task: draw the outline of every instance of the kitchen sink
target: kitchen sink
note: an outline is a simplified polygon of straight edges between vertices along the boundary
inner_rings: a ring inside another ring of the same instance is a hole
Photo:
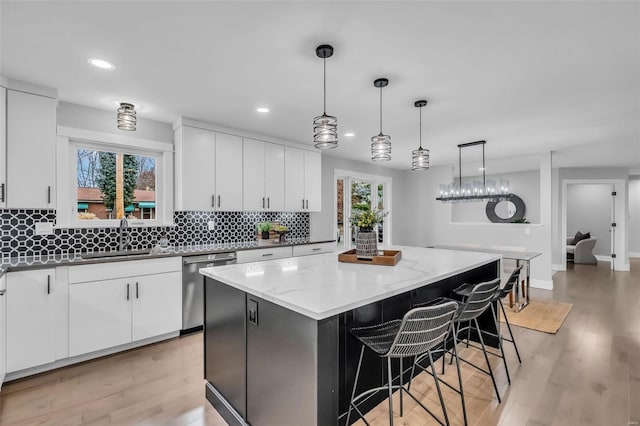
[[[80,257],[83,259],[111,258],[118,257],[130,257],[147,256],[151,253],[151,249],[146,249],[142,250],[131,250],[117,251],[103,252],[85,253],[81,253]]]

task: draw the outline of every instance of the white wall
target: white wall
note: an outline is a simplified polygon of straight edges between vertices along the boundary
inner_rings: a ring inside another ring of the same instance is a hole
[[[59,102],[57,113],[57,124],[61,126],[122,135],[162,142],[166,142],[173,143],[174,135],[171,124],[156,121],[143,118],[144,114],[138,113],[136,131],[122,131],[117,128],[116,120],[117,116],[116,107],[111,111],[103,110],[65,102]]]
[[[510,192],[520,197],[524,202],[526,210],[525,218],[531,223],[540,223],[540,174],[539,170],[530,170],[528,171],[516,172],[492,175],[487,175],[486,179],[498,181],[500,179],[505,179],[509,180],[510,186]],[[482,202],[464,203],[452,205],[452,222],[475,223],[491,223],[486,214],[486,201]],[[482,181],[482,176],[476,176],[467,178],[463,177],[463,182]]]
[[[633,176],[629,181],[629,248],[630,256],[636,257],[640,257],[640,176]]]
[[[611,197],[612,186],[605,184],[570,184],[567,188],[567,237],[573,235],[578,231],[583,233],[590,232],[591,236],[597,238],[597,241],[593,251],[594,255],[611,256],[611,239],[610,232],[612,196]]]
[[[404,200],[403,219],[398,225],[403,229],[396,230],[396,242],[408,245],[426,246],[436,244],[472,243],[487,246],[495,245],[524,247],[528,250],[542,252],[541,256],[532,261],[532,284],[547,287],[552,286],[551,258],[551,160],[550,154],[540,160],[540,225],[516,224],[460,224],[451,222],[451,205],[435,200],[439,190],[439,184],[449,182],[451,178],[451,169],[447,167],[434,167],[424,172],[405,172],[405,179],[401,183],[402,191],[410,195]],[[396,224],[399,218],[396,214]]]

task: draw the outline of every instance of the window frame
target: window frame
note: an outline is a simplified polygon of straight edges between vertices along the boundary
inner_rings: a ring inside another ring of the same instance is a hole
[[[129,226],[173,226],[173,143],[160,142],[125,136],[68,128],[58,127],[57,158],[59,166],[57,177],[57,213],[56,228],[87,228],[118,227],[119,219],[77,220],[77,151],[78,147],[102,151],[134,155],[141,155],[155,158],[156,188],[156,206],[154,219],[141,219],[129,220]]]

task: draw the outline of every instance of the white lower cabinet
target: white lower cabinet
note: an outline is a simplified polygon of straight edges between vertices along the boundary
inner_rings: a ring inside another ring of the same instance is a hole
[[[38,269],[27,271],[11,272],[7,273],[7,289],[6,293],[7,313],[7,355],[6,364],[8,373],[21,370],[55,361],[55,269]]]
[[[70,268],[69,309],[69,356],[75,356],[137,341],[177,331],[181,329],[181,300],[182,294],[181,257],[166,259],[157,259],[137,262],[123,262],[122,268],[112,265],[94,265],[93,277],[107,279],[92,281],[77,281],[81,279],[88,279],[89,265]],[[120,276],[123,272],[136,270],[145,275]],[[159,261],[168,272],[152,273],[158,269]]]
[[[260,261],[272,260],[290,257],[292,256],[292,249],[290,245],[285,247],[275,247],[271,248],[257,249],[238,251],[236,255],[237,263],[244,263]]]
[[[2,275],[0,278],[0,389],[3,383],[6,373],[6,275]]]
[[[293,256],[303,256],[316,254],[329,253],[336,251],[337,247],[336,242],[328,242],[324,243],[318,243],[293,246]]]
[[[71,285],[69,291],[69,355],[74,356],[128,343],[131,341],[131,308],[130,293],[127,299],[127,279],[114,279],[112,280],[96,281]]]
[[[180,271],[162,274],[150,275],[142,277],[136,283],[135,293],[132,299],[132,341],[139,340],[179,330],[182,325],[182,318],[181,314],[182,306],[182,289],[181,285],[182,277]]]

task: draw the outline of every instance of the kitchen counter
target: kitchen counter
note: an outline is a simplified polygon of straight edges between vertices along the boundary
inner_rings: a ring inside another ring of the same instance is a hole
[[[7,272],[20,270],[44,268],[83,264],[92,264],[150,259],[164,257],[186,256],[202,254],[210,254],[231,251],[261,249],[269,247],[280,247],[304,245],[329,242],[332,242],[336,240],[321,240],[319,241],[310,241],[261,244],[257,241],[218,244],[192,245],[172,248],[171,251],[159,254],[140,255],[130,256],[118,256],[98,258],[82,258],[81,253],[70,253],[58,255],[50,255],[23,257],[13,257],[6,261],[0,263],[0,276]]]
[[[246,264],[229,265],[212,268],[201,268],[200,273],[250,294],[259,297],[316,320],[321,320],[343,312],[430,284],[500,259],[500,255],[402,246],[391,248],[402,251],[402,258],[396,266],[367,265],[337,262],[338,253],[309,256]]]

